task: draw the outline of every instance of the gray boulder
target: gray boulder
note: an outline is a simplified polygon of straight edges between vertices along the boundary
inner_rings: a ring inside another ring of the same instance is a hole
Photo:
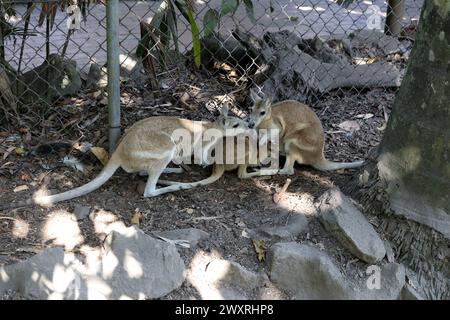
[[[50,54],[48,61],[44,61],[41,65],[25,73],[18,78],[11,88],[17,88],[16,95],[23,101],[28,102],[45,101],[49,102],[56,98],[74,95],[80,90],[82,84],[81,77],[77,69],[76,61],[68,60],[57,54]]]
[[[284,243],[278,243],[272,246],[269,251],[268,262],[270,269],[270,278],[272,282],[280,288],[293,293],[296,299],[351,299],[354,294],[353,290],[349,287],[342,275],[327,254],[314,247],[293,242],[286,242]]]
[[[264,225],[256,229],[250,230],[249,231],[250,236],[257,239],[262,238],[271,239],[279,241],[280,240],[291,240],[297,236],[305,230],[308,225],[308,219],[304,215],[300,214],[293,214],[289,220],[288,224],[275,226],[271,225]]]
[[[60,248],[48,249],[26,260],[16,264],[0,267],[0,295],[10,290],[17,291],[28,299],[68,299],[72,300],[89,299],[148,299],[161,297],[180,287],[184,280],[184,262],[180,257],[174,245],[149,237],[136,227],[131,227],[120,231],[112,231],[107,237],[105,243],[105,250],[94,253],[93,258],[87,258],[85,263],[81,262],[74,254],[66,253]]]
[[[368,263],[378,263],[386,254],[386,250],[384,244],[372,226],[365,217],[353,204],[350,200],[337,189],[331,189],[324,193],[318,200],[318,209],[320,213],[320,220],[324,227],[339,240],[341,244],[357,257],[362,260]]]
[[[112,291],[108,299],[118,299],[125,296],[134,299],[141,298],[159,298],[180,287],[184,280],[184,263],[174,245],[150,237],[136,227],[130,227],[128,234],[123,234],[116,232],[112,232],[106,239],[106,252],[102,259],[102,278],[105,279]]]

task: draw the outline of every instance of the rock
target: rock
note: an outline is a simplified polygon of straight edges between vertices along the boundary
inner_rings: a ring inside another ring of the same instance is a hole
[[[140,230],[133,226],[124,230],[111,232],[106,239],[104,252],[99,250],[90,257],[86,255],[86,262],[82,263],[73,253],[66,253],[60,248],[54,248],[48,249],[26,260],[16,264],[0,267],[0,296],[9,290],[16,291],[28,299],[149,299],[162,297],[180,286],[184,280],[184,262],[180,257],[174,245],[155,239],[146,235]]]
[[[279,226],[265,225],[254,230],[249,230],[249,233],[252,238],[270,238],[276,240],[290,240],[294,238],[304,231],[308,225],[308,219],[304,215],[300,214],[293,214],[290,219],[288,224],[284,226]]]
[[[103,88],[107,86],[107,75],[106,68],[102,68],[98,65],[96,63],[92,63],[90,66],[89,71],[87,75],[85,86],[87,88]]]
[[[324,193],[318,200],[318,209],[320,213],[320,219],[326,230],[333,234],[341,243],[345,247],[357,257],[362,260],[368,263],[374,263],[378,262],[385,256],[386,252],[384,244],[370,223],[366,219],[362,213],[354,206],[350,200],[337,189],[331,189]]]
[[[144,232],[134,226],[127,229],[127,233],[112,232],[106,239],[106,253],[102,259],[102,275],[112,290],[109,299],[118,299],[122,297],[128,297],[133,299],[142,298],[148,299],[157,298],[164,296],[173,290],[181,286],[184,280],[184,263],[174,245],[147,236]]]
[[[416,289],[414,289],[411,285],[407,284],[403,287],[403,288],[401,292],[401,300],[424,300],[424,298],[418,293]]]
[[[351,299],[355,294],[348,285],[340,272],[326,253],[322,252],[314,247],[293,242],[286,242],[284,243],[277,243],[270,248],[268,262],[270,269],[270,278],[275,285],[282,289],[294,293],[296,299]]]
[[[79,205],[81,204],[76,204],[73,212],[77,219],[78,220],[82,220],[89,216],[91,208],[87,206]]]
[[[77,291],[77,283],[80,279],[72,265],[77,264],[77,260],[73,254],[65,254],[63,249],[59,248],[50,248],[24,261],[11,265],[0,268],[0,294],[8,290],[18,291],[25,297],[29,299],[75,299]]]
[[[238,263],[212,257],[205,254],[199,254],[191,261],[189,273],[187,277],[189,281],[196,289],[203,299],[218,299],[243,300],[250,299],[256,295],[267,279],[267,276],[249,271]]]
[[[203,240],[209,238],[210,234],[200,229],[192,228],[185,229],[178,229],[174,230],[157,232],[152,232],[156,236],[161,236],[161,237],[176,241],[177,240],[184,240],[188,242],[191,248],[197,246],[198,242]]]
[[[389,263],[391,263],[395,262],[395,255],[392,247],[389,241],[385,240],[384,242],[386,253],[386,257]]]
[[[243,289],[253,289],[257,287],[259,279],[258,275],[246,269],[239,264],[238,263],[225,260],[214,260],[208,264],[205,277],[209,282],[214,283],[221,285],[239,287]]]
[[[42,100],[47,101],[51,101],[56,98],[73,95],[80,90],[82,83],[81,78],[76,66],[76,62],[72,60],[65,60],[62,56],[55,54],[51,54],[48,61],[44,61],[41,65],[25,73],[18,78],[16,83],[11,88],[17,88],[16,95],[26,102],[32,102]]]
[[[394,300],[400,298],[400,294],[402,290],[405,285],[405,269],[403,265],[395,263],[389,263],[382,266],[379,273],[380,279],[380,284],[379,288],[375,288],[369,289],[368,287],[361,291],[361,292],[358,296],[359,298],[373,300]]]

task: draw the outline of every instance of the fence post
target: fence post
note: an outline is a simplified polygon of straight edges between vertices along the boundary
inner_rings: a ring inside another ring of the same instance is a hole
[[[108,0],[106,3],[107,31],[107,69],[108,89],[107,87],[108,96],[109,146],[110,155],[114,151],[120,136],[120,63],[119,56],[120,52],[119,41],[119,0]]]

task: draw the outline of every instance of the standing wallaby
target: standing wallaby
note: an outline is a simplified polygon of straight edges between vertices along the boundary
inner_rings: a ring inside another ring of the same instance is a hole
[[[238,118],[227,116],[228,110],[225,108],[221,115],[214,122],[196,121],[167,116],[150,117],[137,122],[127,130],[107,164],[97,177],[83,186],[58,194],[47,196],[42,196],[15,203],[5,204],[0,204],[0,210],[15,208],[36,204],[41,205],[47,205],[85,195],[95,190],[109,180],[116,170],[120,167],[129,173],[140,172],[149,173],[143,197],[151,197],[184,189],[183,183],[175,183],[167,187],[155,189],[160,176],[165,170],[167,165],[177,157],[177,153],[181,147],[181,142],[174,139],[173,133],[180,129],[185,130],[193,143],[189,146],[189,150],[183,149],[183,157],[194,156],[205,160],[205,155],[212,150],[218,140],[226,136],[233,136],[244,133],[248,130],[246,122]],[[209,129],[214,129],[215,135],[204,141],[203,134]],[[195,154],[200,152],[203,154]]]
[[[334,170],[344,168],[355,168],[363,165],[364,161],[359,161],[347,163],[345,162],[340,163],[327,160],[324,156],[324,131],[319,119],[313,110],[307,106],[297,101],[289,100],[276,103],[272,105],[271,99],[266,97],[251,90],[250,93],[253,104],[251,113],[249,117],[249,128],[268,129],[279,129],[279,134],[280,152],[286,155],[286,161],[284,167],[277,173],[282,174],[290,175],[294,174],[294,165],[296,161],[300,164],[310,165],[319,170]]]

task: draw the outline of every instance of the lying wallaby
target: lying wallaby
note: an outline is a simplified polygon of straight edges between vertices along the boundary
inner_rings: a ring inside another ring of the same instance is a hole
[[[292,175],[294,172],[294,165],[296,161],[300,164],[310,165],[319,170],[334,170],[344,168],[355,168],[363,165],[364,161],[359,161],[348,163],[340,163],[327,160],[324,156],[324,131],[319,119],[313,110],[307,106],[299,102],[291,100],[283,101],[272,105],[272,100],[262,95],[258,95],[255,91],[251,90],[250,94],[253,101],[253,105],[251,113],[249,117],[249,128],[268,129],[279,129],[280,148],[280,152],[286,154],[286,161],[284,167],[277,173],[281,174]]]
[[[167,187],[156,189],[157,181],[170,162],[175,159],[181,146],[181,141],[175,141],[173,133],[179,129],[186,130],[193,144],[187,149],[183,149],[183,157],[193,156],[204,160],[216,143],[225,136],[234,136],[246,132],[248,128],[245,121],[227,115],[227,108],[215,122],[195,121],[166,116],[150,117],[137,122],[126,131],[119,144],[104,168],[96,178],[83,186],[61,193],[53,195],[36,197],[20,202],[8,204],[0,204],[0,210],[15,208],[34,204],[47,205],[85,195],[95,190],[105,183],[120,166],[128,173],[139,172],[147,172],[149,176],[145,188],[144,197],[151,197],[184,189],[184,183],[175,183]],[[209,129],[215,129],[214,134],[208,141],[204,141],[203,134]],[[200,143],[202,148],[198,147]],[[199,152],[203,154],[194,154]]]
[[[245,146],[244,152],[237,147],[237,143],[233,145],[232,157],[231,162],[219,163],[214,163],[212,175],[207,178],[199,181],[186,183],[182,183],[184,189],[189,189],[210,184],[216,181],[222,177],[225,171],[229,171],[238,170],[237,174],[240,179],[245,179],[258,176],[269,175],[273,175],[277,173],[278,169],[265,168],[252,172],[247,171],[248,167],[259,166],[257,155],[257,146],[251,143],[251,139],[255,138],[251,135],[247,136],[239,136],[238,134],[236,141],[239,142],[239,138],[243,138]],[[223,148],[223,158],[227,160],[227,147],[224,138],[222,142]],[[159,180],[158,183],[165,185],[174,185],[178,182],[174,182],[165,180]]]

